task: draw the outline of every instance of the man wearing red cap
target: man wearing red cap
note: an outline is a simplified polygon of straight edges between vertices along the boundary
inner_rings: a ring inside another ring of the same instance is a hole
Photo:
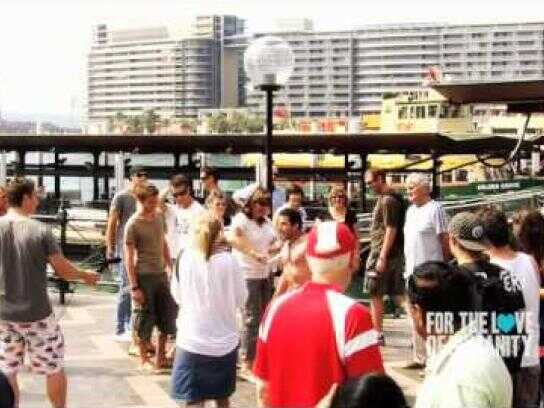
[[[350,270],[355,259],[355,237],[345,224],[332,221],[317,224],[308,235],[307,248],[307,259],[312,275],[312,281],[296,290],[279,297],[271,303],[261,322],[254,371],[258,381],[258,398],[260,406],[271,408],[314,407],[327,393],[333,384],[342,384],[346,379],[358,377],[371,372],[383,372],[383,364],[377,341],[377,333],[373,328],[368,309],[341,293],[348,282]]]

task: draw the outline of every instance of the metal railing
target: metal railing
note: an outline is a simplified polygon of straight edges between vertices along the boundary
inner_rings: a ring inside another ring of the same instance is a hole
[[[52,226],[53,234],[58,238],[62,252],[66,254],[71,245],[87,245],[89,247],[80,263],[90,265],[96,269],[101,269],[106,262],[103,239],[97,239],[97,232],[103,237],[102,231],[105,231],[106,221],[101,219],[70,216],[67,208],[61,207],[57,214],[36,214],[32,218]],[[59,300],[60,304],[65,304],[66,298],[66,294],[74,292],[71,286],[72,282],[66,280],[55,275],[53,269],[48,269],[48,280],[57,287],[59,295]],[[90,228],[81,228],[82,223],[90,224]],[[94,237],[86,236],[86,230],[93,233]]]

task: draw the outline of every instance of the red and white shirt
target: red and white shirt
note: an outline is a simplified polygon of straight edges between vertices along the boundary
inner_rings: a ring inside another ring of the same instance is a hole
[[[308,282],[301,288],[280,297],[271,303],[262,319],[257,346],[257,354],[254,366],[254,374],[268,384],[268,399],[267,403],[270,408],[300,408],[313,407],[329,390],[334,383],[341,384],[348,378],[353,378],[372,372],[383,372],[383,364],[377,340],[377,332],[373,329],[370,315],[367,309],[353,300],[341,294],[336,286]]]

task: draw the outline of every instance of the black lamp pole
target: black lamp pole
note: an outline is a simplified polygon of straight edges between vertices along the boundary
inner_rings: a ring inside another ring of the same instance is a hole
[[[273,93],[281,88],[281,86],[276,84],[264,84],[259,86],[259,89],[266,92],[266,130],[265,151],[267,171],[266,176],[266,187],[271,193],[274,189],[273,178],[273,164],[272,147],[273,125]]]

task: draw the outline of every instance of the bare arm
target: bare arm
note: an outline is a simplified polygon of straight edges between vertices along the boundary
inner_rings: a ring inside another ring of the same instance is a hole
[[[169,248],[165,238],[163,238],[163,256],[165,264],[166,265],[169,272],[170,274],[172,271],[172,259],[171,257]]]
[[[125,264],[127,272],[129,282],[131,287],[138,287],[138,281],[135,268],[136,264],[136,252],[135,247],[133,243],[125,243],[124,247],[125,255]]]
[[[382,247],[380,253],[380,258],[384,260],[387,260],[391,249],[395,241],[397,234],[397,228],[389,226],[388,225],[385,229],[384,239]]]
[[[74,266],[71,262],[59,253],[51,255],[48,259],[48,261],[53,268],[55,272],[55,274],[66,281],[83,280],[85,283],[93,285],[97,282],[99,277],[97,273],[83,271]]]
[[[451,254],[449,246],[449,237],[448,233],[443,233],[439,234],[439,239],[441,244],[443,256],[445,261],[447,261],[451,259]]]
[[[257,404],[258,408],[266,408],[266,404],[267,396],[268,386],[267,382],[260,380],[262,379],[257,379],[256,389],[257,393],[256,392],[257,398]]]
[[[114,252],[116,244],[115,239],[116,241],[116,232],[120,221],[119,212],[117,209],[112,209],[109,214],[106,232],[106,247],[108,256],[111,256]]]
[[[253,246],[247,238],[243,231],[239,228],[235,228],[230,235],[230,243],[232,247],[248,256],[249,256],[258,260],[262,259],[263,255],[257,253]]]

